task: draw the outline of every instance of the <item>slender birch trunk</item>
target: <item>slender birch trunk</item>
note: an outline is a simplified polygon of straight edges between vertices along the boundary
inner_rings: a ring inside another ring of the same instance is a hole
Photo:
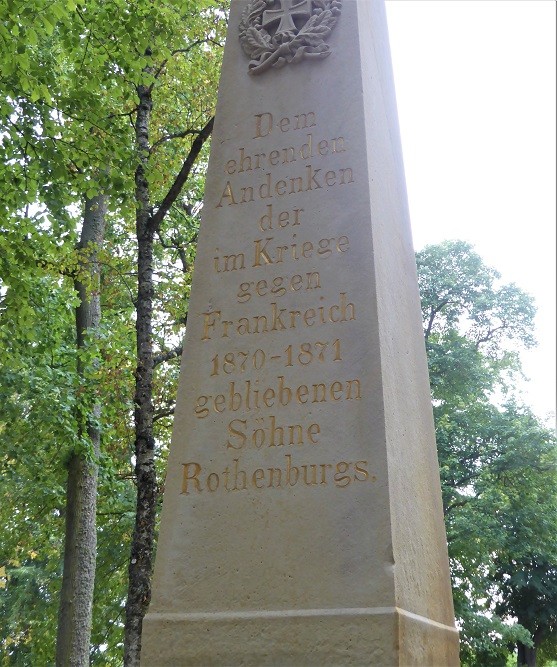
[[[150,196],[146,173],[146,167],[149,154],[149,124],[152,107],[151,89],[141,85],[138,90],[140,101],[135,124],[139,161],[135,176],[136,214],[136,230],[138,246],[138,291],[136,309],[136,335],[137,357],[135,397],[135,472],[137,488],[136,516],[129,567],[129,584],[126,611],[124,664],[128,667],[139,667],[142,622],[151,598],[151,581],[155,531],[157,484],[155,466],[153,424],[154,409],[153,400],[153,352],[152,327],[154,288],[153,281],[153,256],[154,230],[150,214]]]
[[[201,130],[186,132],[197,135],[183,163],[170,188],[155,212],[152,211],[151,195],[146,175],[150,153],[149,126],[153,104],[151,87],[138,86],[139,102],[135,126],[135,136],[139,159],[135,174],[136,230],[138,249],[138,287],[136,309],[136,336],[137,358],[134,405],[135,431],[135,476],[137,488],[137,499],[135,523],[128,571],[129,575],[124,644],[124,667],[140,667],[142,623],[151,599],[151,582],[155,541],[156,512],[158,492],[155,464],[155,441],[153,429],[155,410],[153,395],[153,374],[155,363],[153,351],[153,314],[154,308],[153,251],[156,233],[162,221],[179,195],[204,144],[211,135],[213,124],[212,117]]]

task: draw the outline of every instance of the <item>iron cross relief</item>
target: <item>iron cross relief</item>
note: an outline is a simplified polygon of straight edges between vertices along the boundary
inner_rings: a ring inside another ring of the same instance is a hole
[[[267,27],[280,20],[280,22],[275,34],[296,30],[296,26],[294,22],[294,17],[301,17],[310,18],[312,10],[312,4],[311,0],[279,0],[281,8],[272,10],[265,10],[263,16],[262,27]]]

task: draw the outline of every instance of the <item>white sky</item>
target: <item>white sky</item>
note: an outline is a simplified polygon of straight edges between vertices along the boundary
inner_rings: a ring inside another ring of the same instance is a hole
[[[415,249],[451,238],[470,241],[486,263],[501,272],[504,282],[513,282],[534,297],[538,310],[536,325],[538,347],[521,355],[528,381],[523,390],[523,400],[542,418],[555,411],[556,397],[556,5],[553,0],[387,0],[386,4]]]

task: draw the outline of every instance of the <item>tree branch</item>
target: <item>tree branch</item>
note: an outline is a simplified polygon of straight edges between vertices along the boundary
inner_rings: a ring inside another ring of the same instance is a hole
[[[199,45],[208,41],[210,41],[206,39],[196,40],[186,48],[176,49],[171,52],[171,57],[180,53],[187,53],[195,47]],[[153,73],[154,78],[157,79],[162,73],[166,67],[169,59],[165,59],[160,65]]]
[[[179,345],[172,349],[158,354],[153,357],[153,368],[167,361],[169,361],[177,357],[181,356],[183,350],[183,346]]]
[[[174,407],[159,412],[153,415],[153,423],[154,423],[160,419],[169,416],[173,415],[175,411]]]
[[[430,335],[433,328],[433,324],[436,316],[450,301],[449,299],[444,299],[446,300],[441,301],[437,307],[431,307],[429,320],[425,335],[426,343],[428,340]]]
[[[150,223],[151,228],[156,231],[167,213],[179,195],[184,184],[187,180],[190,174],[192,168],[205,142],[209,137],[213,129],[214,117],[212,117],[198,135],[194,141],[187,157],[183,164],[181,169],[172,185],[157,211],[151,216]]]
[[[506,329],[506,325],[502,325],[492,329],[488,329],[487,333],[482,337],[479,338],[475,343],[475,348],[478,349],[484,343],[489,342],[498,331]]]
[[[184,131],[171,134],[165,135],[153,143],[150,149],[150,153],[152,153],[156,147],[167,141],[177,138],[183,138],[189,135],[197,135],[200,133],[196,130],[184,130]]]

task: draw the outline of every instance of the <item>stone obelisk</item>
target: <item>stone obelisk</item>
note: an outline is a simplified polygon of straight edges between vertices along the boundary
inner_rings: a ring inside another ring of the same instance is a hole
[[[151,607],[144,621],[142,667],[265,665],[348,665],[446,667],[458,665],[458,636],[454,623],[431,404],[384,7],[381,0],[232,0],[175,418],[173,442],[169,458]]]

